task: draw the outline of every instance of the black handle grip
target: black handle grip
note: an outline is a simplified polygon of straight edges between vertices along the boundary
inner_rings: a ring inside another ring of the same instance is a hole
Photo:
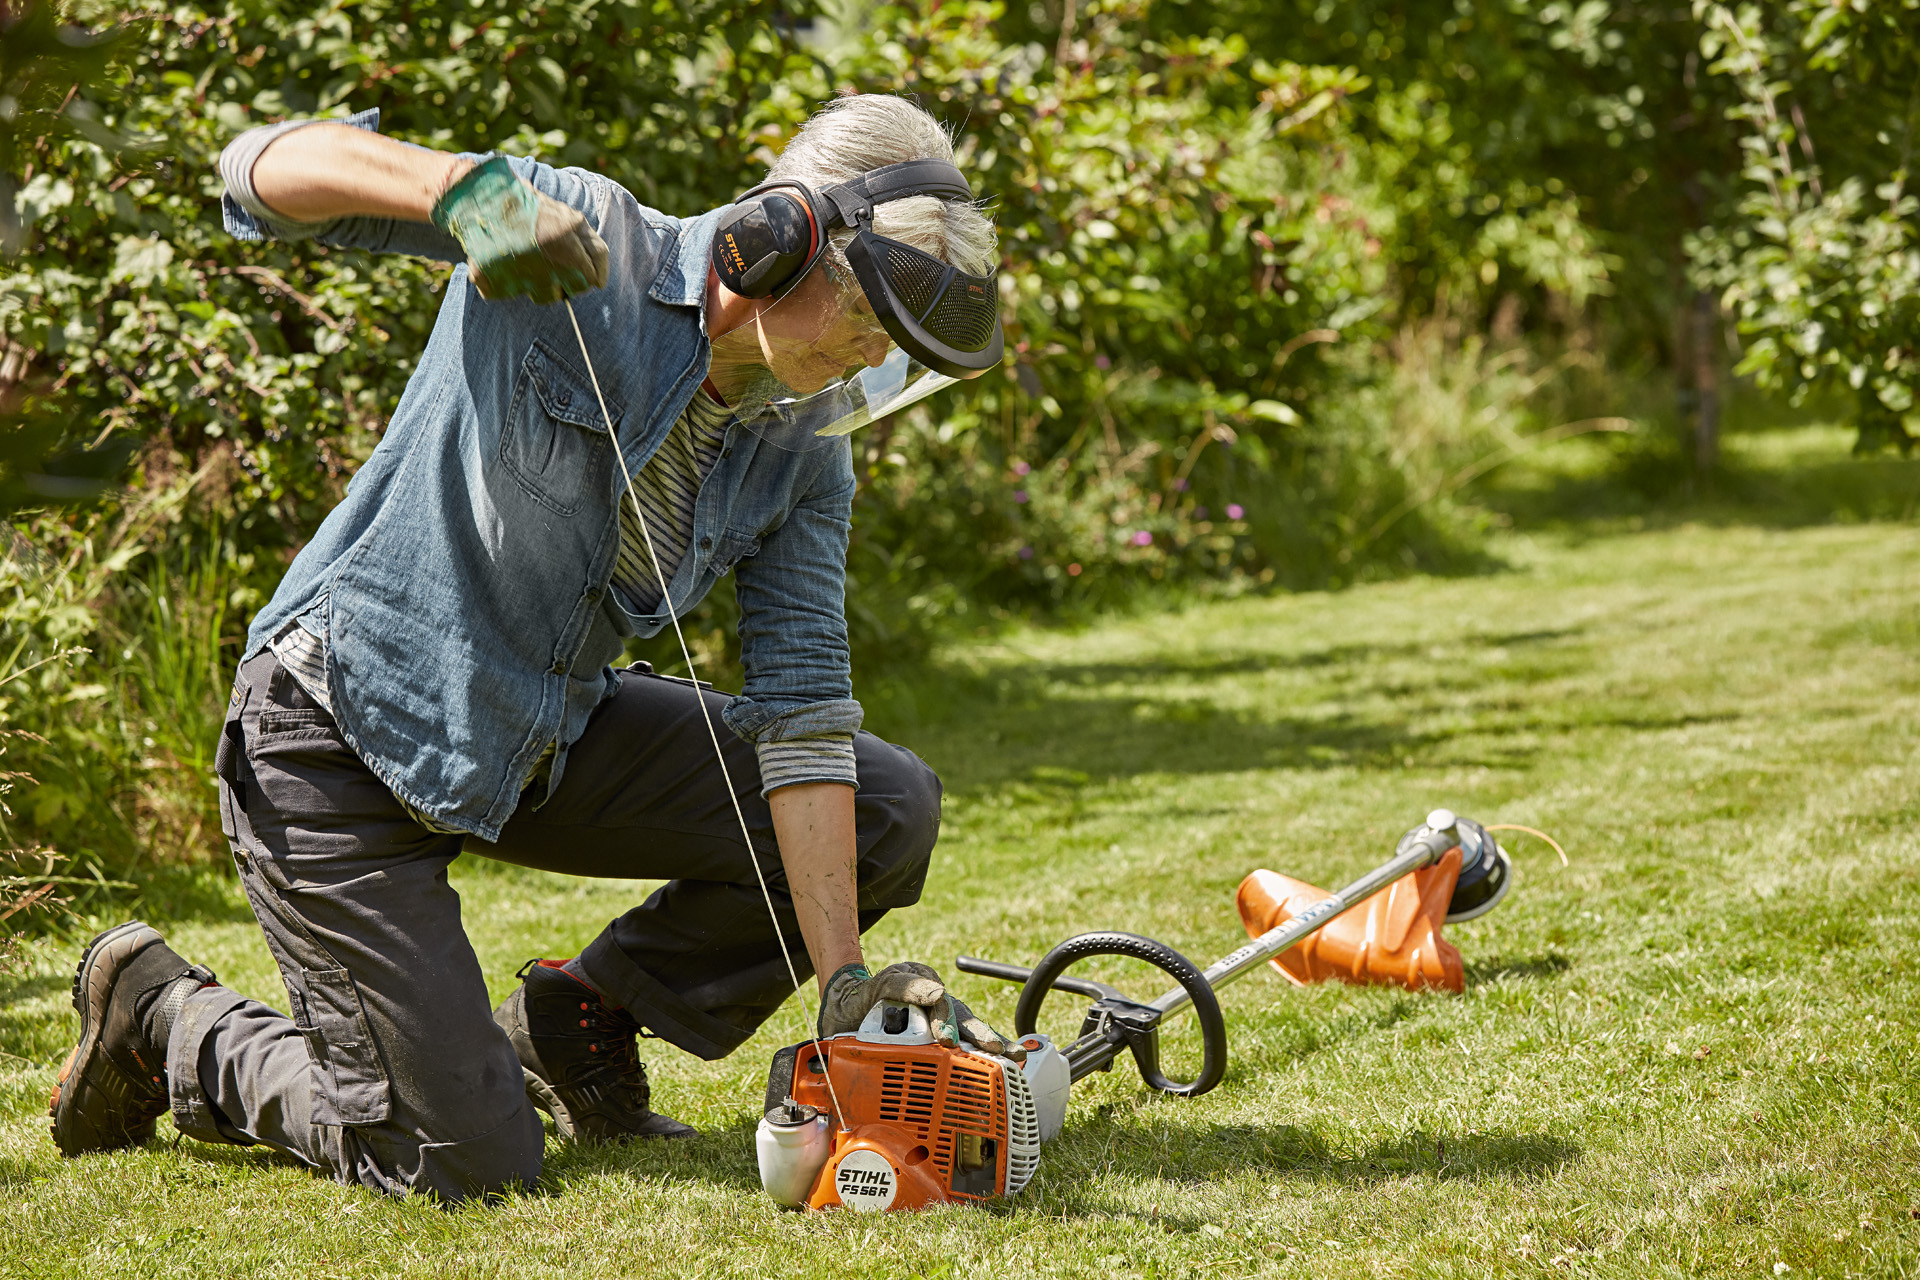
[[[955,966],[959,971],[1024,984],[1030,979],[1033,970],[1027,967],[962,955],[956,957]],[[1094,999],[1119,994],[1116,989],[1104,984],[1063,976],[1052,983],[1055,988]]]
[[[1114,930],[1079,935],[1056,946],[1036,965],[1024,986],[1014,1015],[1017,1035],[1033,1034],[1041,1004],[1069,966],[1094,956],[1115,955],[1143,960],[1170,975],[1188,996],[1202,1035],[1203,1057],[1200,1073],[1190,1082],[1172,1081],[1160,1070],[1158,1048],[1159,1012],[1150,1006],[1108,997],[1095,1005],[1090,1020],[1104,1012],[1119,1029],[1121,1038],[1132,1051],[1144,1081],[1155,1090],[1179,1096],[1197,1096],[1213,1089],[1225,1075],[1227,1056],[1226,1029],[1217,996],[1199,969],[1177,951],[1153,939]],[[1110,1060],[1119,1040],[1098,1061],[1075,1073],[1076,1079]]]

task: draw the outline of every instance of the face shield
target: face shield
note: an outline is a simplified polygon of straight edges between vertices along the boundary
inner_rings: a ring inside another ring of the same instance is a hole
[[[958,380],[924,366],[898,347],[859,289],[836,282],[824,261],[815,264],[802,281],[738,327],[713,339],[709,377],[740,423],[763,440],[794,453],[824,447],[873,420],[899,411]]]

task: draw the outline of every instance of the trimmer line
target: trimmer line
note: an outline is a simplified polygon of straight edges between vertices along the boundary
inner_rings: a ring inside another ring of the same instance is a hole
[[[563,297],[625,485],[626,495],[633,510],[681,652],[705,726],[762,893],[785,964],[810,1030],[808,1038],[818,1056],[824,1058],[817,1030],[818,1026],[790,951],[735,788],[726,762],[712,717],[704,697],[666,577],[662,569],[643,510],[635,492],[633,478],[613,426],[596,373],[570,297]],[[823,1073],[838,1124],[845,1113],[834,1089],[831,1073]]]

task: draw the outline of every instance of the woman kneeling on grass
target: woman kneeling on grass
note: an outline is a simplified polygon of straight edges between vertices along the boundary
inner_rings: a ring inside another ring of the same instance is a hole
[[[634,1038],[643,1031],[710,1060],[738,1048],[793,989],[759,883],[764,875],[786,937],[799,933],[821,990],[820,1034],[852,1030],[879,998],[928,1006],[946,1038],[1007,1047],[921,964],[865,969],[859,934],[920,895],[939,824],[939,780],[913,753],[858,730],[842,606],[853,475],[846,430],[998,360],[993,235],[934,120],[903,99],[860,95],[836,101],[806,124],[760,187],[734,205],[688,220],[651,211],[606,177],[515,158],[446,155],[379,137],[372,112],[343,123],[293,122],[243,133],[220,158],[231,231],[462,262],[386,435],[252,625],[217,752],[223,819],[245,892],[288,987],[291,1017],[222,987],[139,921],[102,933],[84,952],[73,992],[81,1033],[52,1097],[53,1138],[69,1156],[138,1143],[169,1108],[180,1131],[203,1141],[272,1146],[345,1183],[456,1199],[534,1182],[543,1167],[542,1107],[566,1136],[603,1141],[694,1132],[654,1110]],[[494,1011],[446,872],[460,852],[576,875],[670,880],[571,959],[529,961],[518,988]],[[730,571],[737,573],[745,692],[732,699],[637,666],[613,670],[626,637],[655,635]],[[717,767],[700,699],[719,717],[733,795]]]

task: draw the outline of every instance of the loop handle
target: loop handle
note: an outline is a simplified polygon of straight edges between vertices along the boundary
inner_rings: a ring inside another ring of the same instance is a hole
[[[1212,1090],[1224,1077],[1227,1060],[1226,1028],[1217,996],[1199,969],[1181,954],[1157,940],[1125,932],[1103,931],[1078,935],[1057,945],[1034,967],[1023,986],[1015,1014],[1016,1035],[1034,1034],[1041,1005],[1056,984],[1067,987],[1060,975],[1079,961],[1106,954],[1143,960],[1170,975],[1188,996],[1202,1035],[1203,1057],[1199,1074],[1189,1082],[1174,1081],[1162,1071],[1159,1058],[1159,1025],[1164,1013],[1153,1006],[1132,1001],[1116,993],[1102,995],[1088,1013],[1080,1038],[1066,1052],[1074,1080],[1108,1067],[1123,1045],[1131,1051],[1143,1079],[1151,1088],[1176,1096],[1198,1096]]]

